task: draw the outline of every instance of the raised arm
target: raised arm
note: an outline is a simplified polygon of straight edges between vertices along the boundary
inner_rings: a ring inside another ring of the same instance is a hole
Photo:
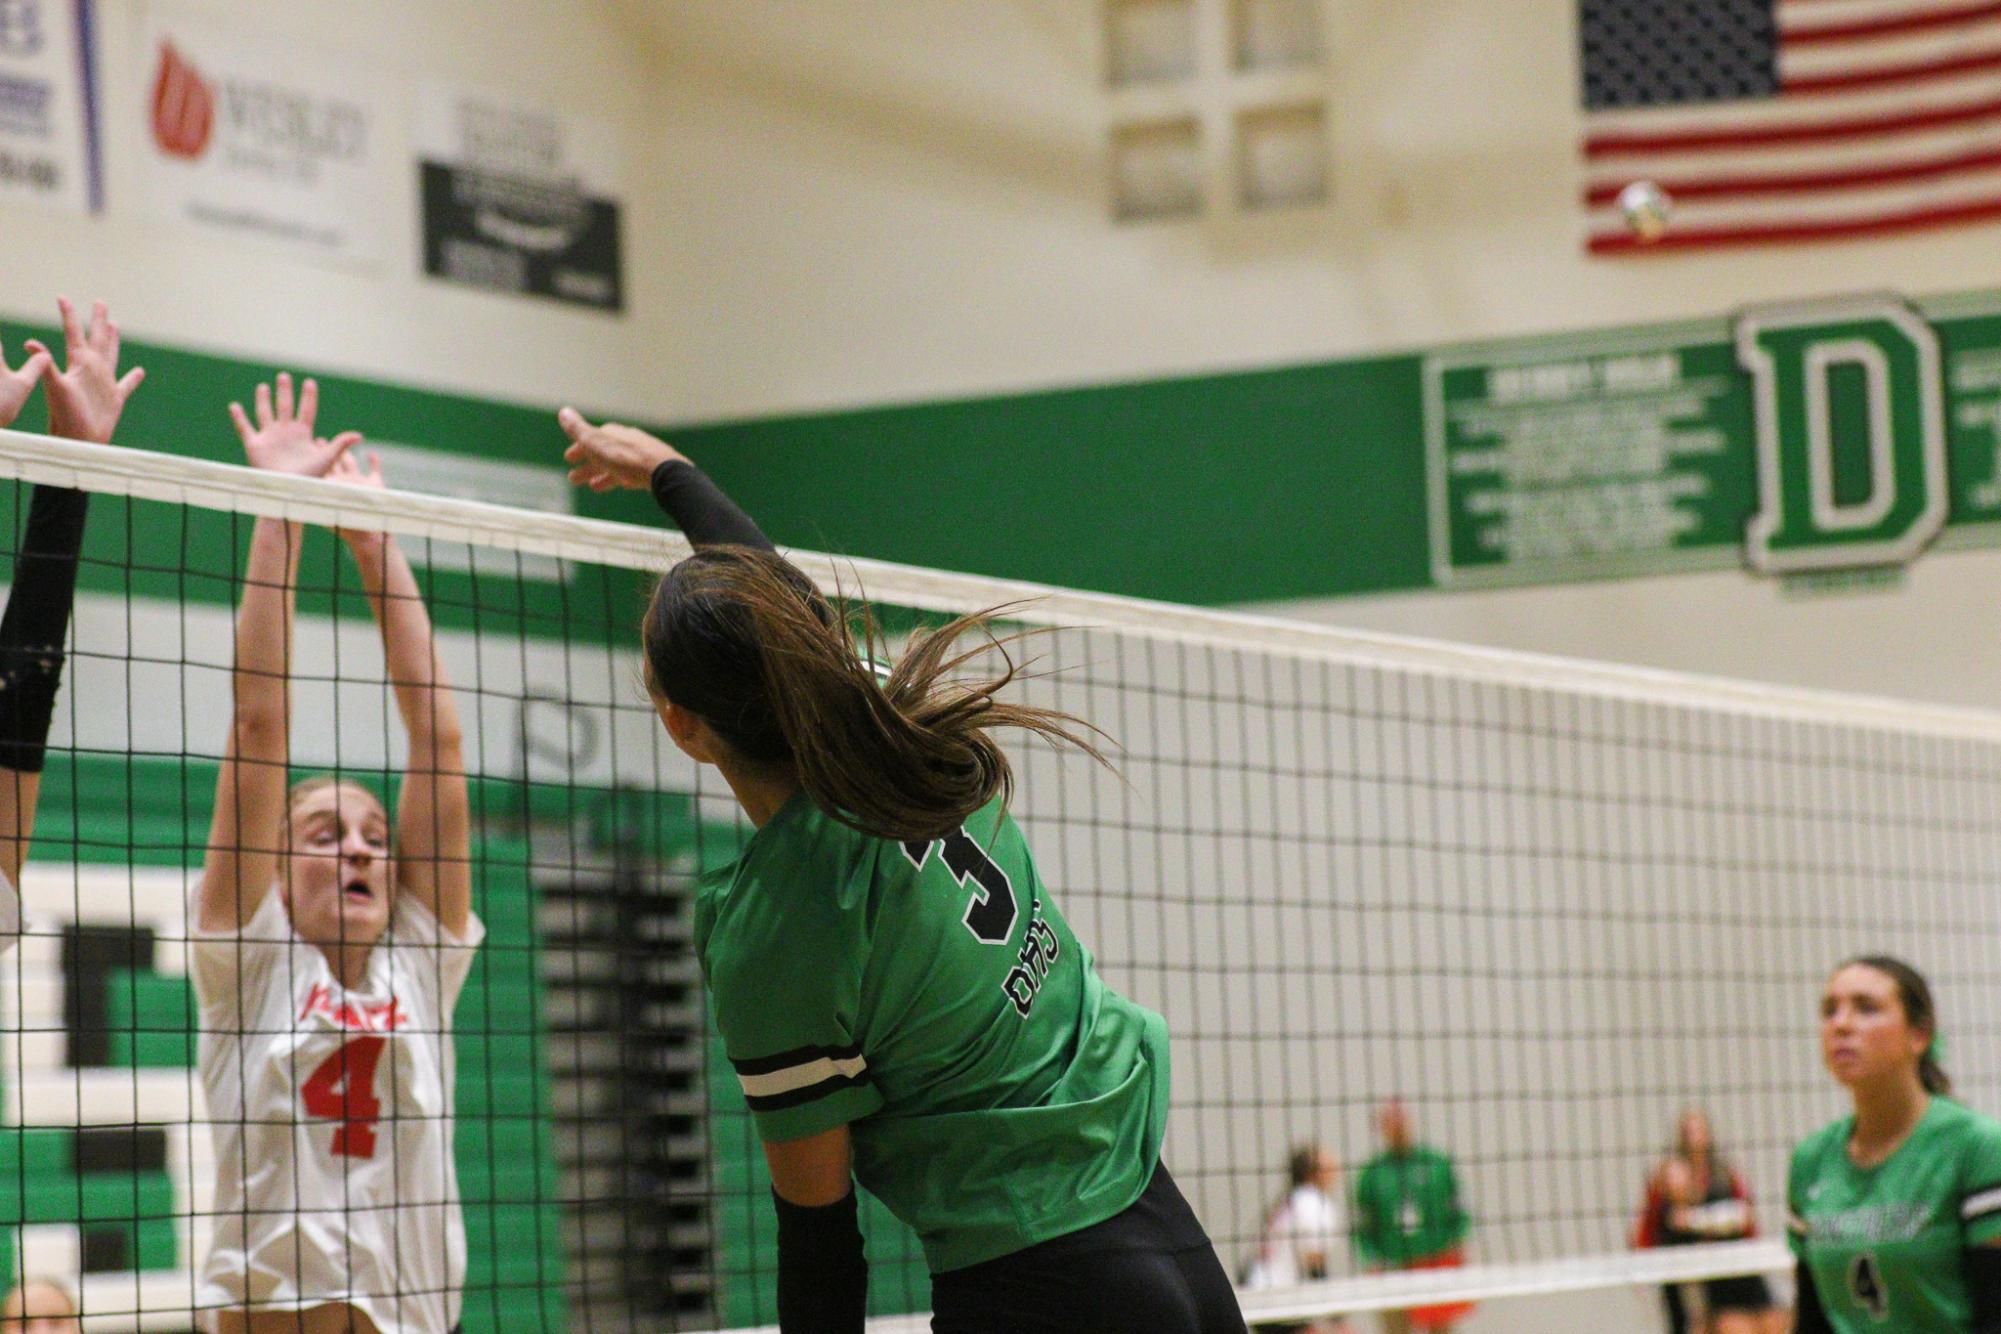
[[[356,530],[343,530],[383,640],[386,669],[409,743],[409,758],[396,816],[398,893],[414,894],[449,934],[462,936],[469,923],[471,907],[470,812],[461,723],[456,698],[437,650],[432,624],[411,566],[392,536]],[[336,480],[376,488],[384,486],[379,456],[372,455],[365,469],[350,454],[328,474]]]
[[[88,503],[85,491],[37,485],[33,488],[4,615],[0,617],[0,874],[18,885],[34,822],[48,734],[61,677]],[[60,371],[48,349],[31,340],[29,357],[17,371],[9,371],[0,357],[0,427],[11,425],[38,378],[44,383],[52,434],[95,443],[108,443],[129,397],[145,376],[139,367],[118,376],[119,334],[102,301],[95,303],[87,332],[67,298],[59,298],[68,365]]]
[[[730,500],[704,473],[672,446],[636,428],[610,423],[594,427],[572,408],[561,409],[557,419],[571,442],[563,457],[571,466],[569,480],[599,493],[621,488],[651,491],[657,503],[694,545],[740,545],[768,551],[777,549],[750,517]]]
[[[289,751],[289,674],[301,529],[297,524],[260,517],[253,531],[235,637],[232,723],[218,777],[215,807],[198,901],[201,930],[213,932],[235,931],[252,918],[276,879],[287,786]],[[322,476],[360,437],[350,432],[329,441],[313,435],[318,396],[316,383],[307,379],[295,405],[291,376],[280,374],[275,396],[266,384],[256,388],[256,425],[237,403],[229,409],[251,466],[298,475]]]

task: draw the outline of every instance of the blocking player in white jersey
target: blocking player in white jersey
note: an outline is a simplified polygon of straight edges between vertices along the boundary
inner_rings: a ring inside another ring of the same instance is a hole
[[[60,681],[88,502],[84,491],[37,485],[29,502],[4,615],[0,615],[0,953],[17,944],[21,923],[17,888],[34,820],[50,724]],[[59,368],[53,355],[39,341],[27,341],[29,355],[18,369],[9,369],[0,355],[0,428],[11,427],[38,383],[43,386],[50,434],[93,443],[108,443],[127,401],[146,374],[138,367],[118,376],[120,333],[101,300],[95,304],[87,330],[67,298],[59,298],[67,366]]]
[[[414,574],[389,536],[343,530],[383,639],[386,669],[410,748],[394,823],[375,794],[353,781],[324,776],[287,790],[289,667],[301,531],[296,524],[261,518],[253,530],[236,633],[234,717],[221,770],[190,955],[202,1026],[199,1060],[216,1154],[214,1236],[201,1270],[200,1304],[217,1334],[446,1334],[458,1323],[467,1252],[452,1148],[455,1064],[450,1018],[484,930],[471,912],[468,803],[458,713]],[[237,404],[230,411],[253,467],[380,487],[379,460],[364,470],[347,455],[358,436],[316,437],[317,386],[280,375],[275,388],[257,387],[254,424]]]

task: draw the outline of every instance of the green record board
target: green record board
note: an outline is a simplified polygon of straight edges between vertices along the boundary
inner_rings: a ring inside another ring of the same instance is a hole
[[[1913,304],[1886,296],[1803,303],[1716,321],[1481,345],[1424,357],[1424,428],[1431,583],[1442,588],[1513,585],[1727,567],[1747,563],[1774,571],[1893,564],[1910,559],[1942,533],[1953,546],[1994,540],[1982,525],[2001,523],[2001,301],[1981,296]],[[1792,551],[1766,560],[1755,533],[1793,529]]]

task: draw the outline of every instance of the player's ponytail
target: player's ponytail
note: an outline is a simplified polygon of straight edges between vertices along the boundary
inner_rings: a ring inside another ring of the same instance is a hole
[[[1941,1064],[1939,1053],[1942,1044],[1938,1034],[1938,1021],[1932,994],[1925,978],[1914,967],[1892,956],[1871,955],[1853,958],[1841,966],[1864,966],[1888,976],[1894,983],[1908,1023],[1929,1033],[1931,1039],[1919,1059],[1918,1074],[1922,1085],[1927,1092],[1942,1096],[1950,1096],[1954,1085]]]
[[[1014,726],[1104,759],[1088,737],[1097,730],[1065,714],[998,699],[1019,668],[991,627],[998,610],[967,616],[914,636],[886,678],[871,665],[882,658],[879,635],[865,607],[830,603],[797,568],[774,554],[743,547],[704,547],[661,579],[645,615],[643,637],[650,689],[701,718],[736,754],[756,764],[787,764],[817,807],[866,834],[900,841],[942,837],[995,797],[1011,797],[1013,769],[989,729]],[[972,681],[957,675],[970,661],[996,650],[1006,667],[998,676]],[[969,650],[953,651],[968,632],[984,640]]]

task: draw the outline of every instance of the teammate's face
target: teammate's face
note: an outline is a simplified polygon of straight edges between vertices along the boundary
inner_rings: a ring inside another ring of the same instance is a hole
[[[1680,1139],[1683,1150],[1690,1153],[1704,1153],[1711,1149],[1713,1141],[1710,1125],[1705,1115],[1699,1112],[1690,1112],[1684,1116],[1681,1124]]]
[[[1865,965],[1855,963],[1839,970],[1829,979],[1822,1003],[1821,1039],[1824,1063],[1838,1081],[1851,1088],[1889,1077],[1915,1077],[1916,1065],[1931,1035],[1910,1023],[1893,977]]]
[[[389,825],[383,807],[373,794],[354,784],[338,784],[313,790],[297,801],[289,813],[289,846],[281,866],[282,885],[294,927],[301,939],[316,945],[354,944],[373,945],[386,930],[390,909]]]
[[[1379,1115],[1379,1127],[1383,1141],[1392,1150],[1400,1152],[1409,1148],[1412,1142],[1412,1129],[1408,1110],[1399,1102],[1391,1102],[1382,1108]]]
[[[50,1283],[31,1281],[7,1294],[4,1309],[0,1314],[0,1334],[74,1334],[82,1327],[67,1293]]]

